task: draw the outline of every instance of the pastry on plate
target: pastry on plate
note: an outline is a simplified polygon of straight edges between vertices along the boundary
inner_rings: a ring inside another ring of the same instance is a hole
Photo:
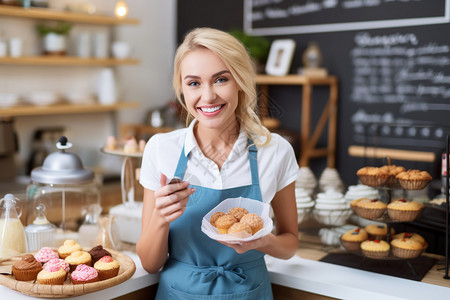
[[[66,240],[58,249],[58,253],[60,257],[60,258],[64,259],[70,255],[72,253],[76,251],[82,250],[82,249],[81,245],[80,245],[73,240]]]
[[[67,274],[67,273],[60,265],[56,264],[47,264],[43,269],[42,271],[38,273],[37,277],[37,281],[39,284],[56,285],[63,285],[65,280],[66,280]]]
[[[26,254],[22,256],[21,260],[17,261],[12,267],[12,272],[16,280],[21,281],[26,281],[35,280],[38,274],[42,269],[42,264],[36,260],[32,254]]]
[[[261,217],[258,215],[254,213],[248,213],[241,218],[240,222],[246,224],[247,224],[251,227],[252,231],[252,234],[254,234],[258,231],[262,229],[264,227],[264,223]]]
[[[419,241],[410,237],[405,237],[401,238],[396,238],[391,241],[392,253],[394,256],[405,259],[411,259],[420,256],[427,247],[427,244]]]
[[[225,214],[224,215],[219,217],[215,222],[215,224],[220,234],[225,234],[227,233],[229,228],[235,223],[237,222],[236,218],[233,215]]]
[[[374,220],[379,218],[382,216],[386,209],[387,205],[383,202],[377,199],[370,199],[364,198],[357,202],[356,205],[357,209],[356,213],[361,217]]]
[[[93,267],[98,271],[99,280],[105,280],[117,276],[120,268],[120,265],[118,261],[114,259],[110,256],[104,256],[99,260],[95,263]]]
[[[427,184],[431,181],[432,177],[431,176],[428,172],[415,169],[414,169],[399,173],[396,177],[400,184],[402,188],[409,190],[419,190],[425,188]]]
[[[387,236],[388,229],[386,224],[370,224],[365,227],[365,229],[369,236],[369,238],[376,240],[386,240]],[[390,233],[391,237],[395,232],[394,228],[391,227]]]
[[[97,282],[99,281],[98,272],[95,268],[89,266],[84,264],[82,264],[77,266],[75,270],[71,273],[71,280],[73,284],[84,284],[88,283]]]
[[[360,244],[364,241],[368,239],[368,235],[365,229],[360,228],[357,228],[350,230],[343,234],[340,239],[341,243],[344,247],[346,249],[350,251],[359,251],[360,249]]]
[[[357,175],[363,184],[370,186],[383,186],[386,182],[390,176],[387,170],[376,167],[372,167],[368,166],[369,167],[364,167],[360,169],[357,171]]]
[[[252,228],[248,224],[240,222],[235,222],[228,230],[228,234],[241,238],[246,238],[252,236]]]
[[[362,242],[360,246],[362,251],[366,257],[377,259],[381,259],[385,258],[389,256],[390,249],[390,245],[386,241],[380,240],[367,240],[363,242]]]
[[[92,265],[100,259],[105,256],[112,256],[110,252],[105,249],[104,249],[102,245],[97,245],[87,252],[91,255],[92,261]]]
[[[217,212],[215,213],[211,216],[209,221],[212,226],[216,227],[216,223],[217,219],[226,214],[223,212]]]
[[[64,259],[68,263],[69,263],[71,272],[72,271],[74,271],[78,265],[83,264],[91,266],[92,260],[91,255],[86,251],[81,251],[83,250],[80,251],[76,251]]]
[[[228,214],[230,214],[234,216],[237,220],[239,222],[244,215],[249,213],[245,208],[239,207],[232,207],[228,212]]]
[[[387,209],[390,219],[397,221],[408,222],[413,221],[420,215],[424,208],[424,206],[422,203],[415,201],[408,201],[405,199],[399,199],[392,202],[387,205]]]
[[[37,261],[41,262],[43,264],[47,262],[51,259],[58,258],[59,260],[59,256],[58,253],[51,248],[49,247],[43,247],[34,255]]]

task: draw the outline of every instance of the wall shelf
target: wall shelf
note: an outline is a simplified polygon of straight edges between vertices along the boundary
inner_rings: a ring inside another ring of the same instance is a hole
[[[10,57],[0,57],[0,64],[17,65],[44,65],[67,66],[105,66],[128,65],[136,65],[140,63],[140,61],[136,59],[121,59],[107,58],[103,59],[87,58],[81,58],[73,56],[25,56],[21,57],[14,58]]]
[[[0,15],[4,16],[19,17],[35,19],[39,19],[63,21],[70,22],[94,24],[113,25],[136,25],[140,23],[138,19],[131,19],[127,18],[123,19],[119,19],[113,16],[101,15],[93,15],[85,14],[54,10],[43,8],[26,8],[4,5],[0,5]]]
[[[139,103],[130,101],[122,101],[114,104],[109,105],[93,104],[63,104],[44,106],[35,106],[31,105],[27,106],[21,106],[5,108],[0,108],[0,118],[5,117],[30,116],[54,115],[57,114],[83,114],[88,113],[111,112],[118,111],[124,109],[136,108],[139,107]]]

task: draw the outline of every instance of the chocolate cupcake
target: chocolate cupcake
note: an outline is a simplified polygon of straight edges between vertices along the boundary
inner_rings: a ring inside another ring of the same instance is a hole
[[[111,253],[104,249],[102,245],[99,245],[92,248],[92,249],[88,251],[92,258],[92,265],[93,265],[104,256],[112,256]]]
[[[22,259],[15,263],[12,267],[12,272],[16,280],[21,281],[30,281],[36,279],[38,274],[42,269],[42,264],[36,260],[32,254],[27,254],[22,257]]]

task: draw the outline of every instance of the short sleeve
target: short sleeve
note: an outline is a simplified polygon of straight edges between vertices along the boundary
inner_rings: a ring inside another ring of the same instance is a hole
[[[157,135],[153,135],[147,143],[143,154],[140,173],[140,177],[139,181],[142,186],[147,189],[152,190],[157,190],[160,186],[160,173],[161,175],[160,167],[158,163],[159,151],[159,134],[155,134]]]
[[[276,173],[277,179],[277,192],[281,190],[293,182],[298,178],[300,174],[300,170],[295,156],[295,153],[291,145],[287,140],[282,137],[277,135],[277,141],[278,145],[277,150],[277,159],[280,163]]]

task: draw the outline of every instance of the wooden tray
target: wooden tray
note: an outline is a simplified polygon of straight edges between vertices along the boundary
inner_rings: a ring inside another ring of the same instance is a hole
[[[93,283],[73,285],[69,277],[68,278],[63,285],[45,285],[39,284],[34,281],[17,281],[13,275],[8,275],[0,274],[0,284],[27,295],[38,297],[51,298],[58,298],[79,296],[108,288],[119,284],[131,278],[135,271],[136,267],[132,259],[128,256],[122,253],[113,250],[107,249],[120,264],[119,274],[115,277],[105,280]],[[15,258],[10,258],[12,259],[2,261],[0,265],[7,264],[12,264],[19,259]]]

